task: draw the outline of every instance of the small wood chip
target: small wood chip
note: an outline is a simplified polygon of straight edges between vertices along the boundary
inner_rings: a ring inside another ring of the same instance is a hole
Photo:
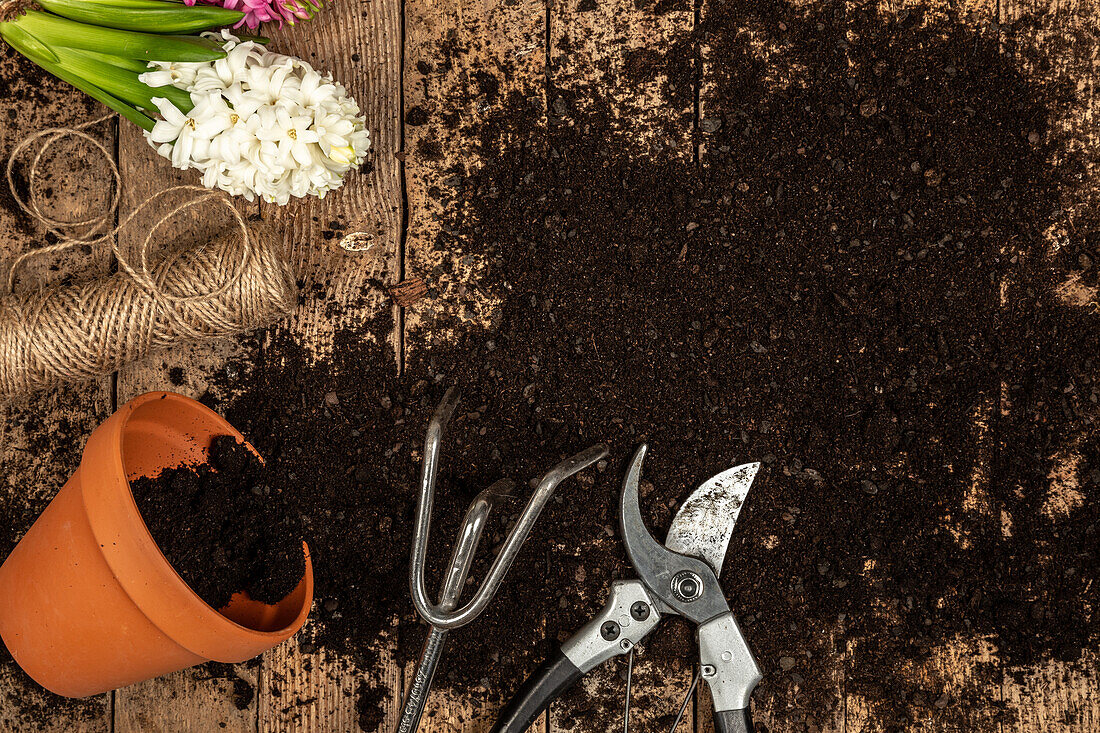
[[[419,277],[415,276],[406,279],[390,288],[389,292],[394,301],[398,306],[407,307],[412,305],[420,300],[427,295],[428,290],[425,281]]]

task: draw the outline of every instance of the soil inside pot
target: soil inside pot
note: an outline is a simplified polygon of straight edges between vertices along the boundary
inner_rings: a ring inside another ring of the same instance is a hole
[[[213,438],[207,463],[167,468],[155,477],[143,477],[131,482],[132,494],[151,534],[172,566],[196,593],[213,608],[225,608],[234,593],[245,590],[254,601],[277,604],[299,585],[305,569],[300,533],[281,496],[282,488],[271,486],[264,464],[244,444],[227,435]]]

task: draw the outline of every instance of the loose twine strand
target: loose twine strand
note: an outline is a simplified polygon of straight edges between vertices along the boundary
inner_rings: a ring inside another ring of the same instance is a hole
[[[110,373],[153,350],[184,342],[229,336],[268,324],[292,311],[297,297],[295,279],[282,250],[266,231],[257,236],[228,196],[194,185],[174,186],[147,198],[113,227],[119,206],[122,177],[108,148],[84,130],[113,117],[108,115],[72,128],[51,128],[34,133],[16,146],[6,164],[6,181],[17,206],[59,240],[23,253],[15,259],[7,275],[7,296],[0,300],[0,400],[22,395],[58,382],[83,380]],[[74,219],[61,219],[47,212],[36,186],[44,156],[66,138],[81,139],[101,154],[110,167],[113,182],[110,202],[102,213]],[[107,242],[118,263],[119,273],[79,285],[13,294],[17,271],[31,259]],[[181,213],[210,202],[228,208],[236,225],[234,233],[220,235],[203,245],[170,253],[156,264],[150,264],[150,253],[162,228]],[[145,210],[166,197],[184,192],[196,194],[159,218],[138,247],[136,261],[131,261],[121,250],[116,237]],[[15,164],[25,150],[39,145],[27,171],[27,197],[21,195],[15,179]]]

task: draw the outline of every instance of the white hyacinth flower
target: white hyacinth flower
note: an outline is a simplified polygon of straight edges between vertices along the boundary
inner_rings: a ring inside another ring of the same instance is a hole
[[[152,87],[173,86],[184,88],[194,83],[197,71],[194,67],[198,64],[179,62],[150,62],[149,66],[157,71],[146,72],[142,77],[147,85]]]
[[[201,170],[203,185],[253,200],[257,197],[283,206],[293,197],[322,196],[341,185],[344,174],[363,163],[371,141],[360,109],[343,86],[299,59],[271,52],[251,41],[242,41],[228,32],[203,34],[221,41],[228,56],[210,63],[150,63],[150,70],[138,78],[150,87],[173,86],[188,92],[193,108],[184,111],[165,98],[153,98],[161,117],[146,137],[153,146],[177,168]]]

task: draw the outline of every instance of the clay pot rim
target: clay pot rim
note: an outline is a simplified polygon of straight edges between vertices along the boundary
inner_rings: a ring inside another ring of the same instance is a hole
[[[112,480],[100,482],[84,482],[84,499],[93,531],[116,578],[149,620],[180,645],[201,656],[216,661],[231,662],[244,661],[261,651],[286,638],[303,625],[311,609],[314,579],[308,546],[304,541],[305,569],[302,581],[288,597],[294,596],[305,585],[302,606],[292,620],[279,629],[264,631],[245,626],[224,615],[201,598],[181,577],[153,538],[135,501],[126,472],[123,436],[135,412],[148,403],[159,400],[174,402],[217,426],[218,433],[235,436],[257,455],[258,451],[225,419],[197,401],[173,392],[161,391],[143,394],[128,402],[114,417],[109,430],[99,434],[110,450],[97,452],[97,457],[110,463],[100,467]],[[118,567],[123,555],[136,549],[139,555],[130,557],[124,564],[131,570],[136,562],[142,566],[144,579],[129,572],[119,572]],[[112,532],[120,530],[136,535],[126,549],[109,540]],[[166,595],[189,606],[186,611],[158,612],[166,604],[160,597]],[[108,483],[111,496],[95,495],[93,489]],[[229,647],[243,646],[247,651],[226,653]],[[111,510],[121,510],[112,518]]]

